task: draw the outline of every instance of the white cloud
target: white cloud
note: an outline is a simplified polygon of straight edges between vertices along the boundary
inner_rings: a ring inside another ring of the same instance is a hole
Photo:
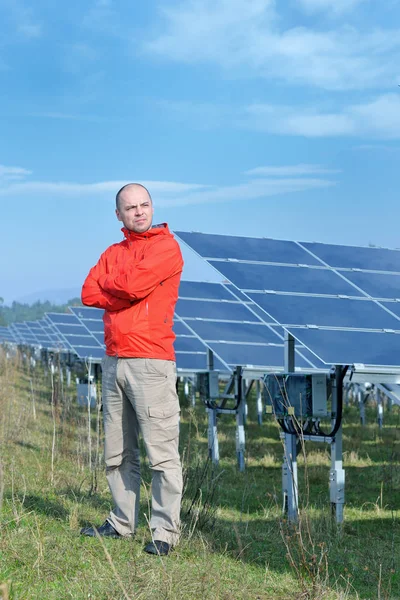
[[[0,165],[0,183],[5,182],[12,180],[19,180],[24,178],[32,173],[32,172],[26,169],[19,167],[11,167],[3,165]]]
[[[92,114],[75,114],[55,112],[39,112],[35,113],[30,113],[26,115],[33,118],[46,119],[62,120],[81,121],[103,123],[110,120],[108,117],[103,117]]]
[[[139,181],[149,189],[157,206],[180,206],[196,204],[210,204],[218,202],[229,202],[239,200],[249,200],[272,196],[325,188],[333,186],[337,182],[324,179],[312,178],[279,177],[271,179],[265,178],[256,179],[230,186],[220,186],[164,181]],[[82,183],[30,181],[9,181],[15,177],[24,178],[32,172],[16,167],[0,167],[0,196],[6,197],[30,194],[50,195],[54,197],[64,197],[84,199],[91,197],[104,197],[113,199],[117,190],[124,185],[126,181],[113,180],[86,184]],[[7,177],[1,179],[2,168]],[[275,174],[279,174],[277,166]]]
[[[387,139],[400,139],[400,95],[386,94],[364,103],[351,105],[335,112],[325,112],[307,108],[259,104],[250,106],[245,109],[245,116],[239,120],[241,127],[270,133],[296,135],[307,137],[329,137],[344,136],[375,137]]]
[[[334,109],[324,107],[304,105],[264,104],[260,103],[236,107],[216,104],[181,102],[163,102],[164,111],[169,110],[171,116],[178,120],[190,123],[193,128],[238,128],[278,135],[290,135],[314,138],[346,136],[376,139],[400,139],[400,93],[398,94],[385,94],[371,98],[357,104],[342,105]],[[323,174],[312,170],[305,173],[296,172],[292,174]],[[276,173],[285,176],[287,172],[281,171]],[[264,175],[272,175],[267,170]],[[307,167],[300,165],[302,169]]]
[[[21,0],[2,0],[0,7],[5,11],[5,15],[9,17],[13,25],[15,32],[25,39],[33,39],[41,36],[42,32],[42,25],[35,17],[33,9],[29,7]]]
[[[2,188],[0,186],[0,195],[16,195],[29,193],[33,194],[37,193],[67,196],[81,196],[85,197],[106,194],[110,195],[114,197],[117,190],[128,182],[126,181],[111,180],[102,182],[92,183],[51,182],[37,181],[15,183]],[[176,182],[150,181],[140,181],[151,191],[152,195],[160,194],[161,196],[180,195],[207,187],[199,184],[188,184]]]
[[[229,202],[241,200],[245,202],[266,197],[326,188],[336,185],[336,182],[322,179],[300,178],[279,178],[277,179],[259,179],[247,182],[247,183],[230,186],[223,186],[208,190],[204,190],[185,195],[181,198],[177,198],[172,205],[207,204],[211,204],[223,202]]]
[[[161,10],[163,26],[159,34],[143,42],[141,50],[162,60],[171,60],[186,63],[210,63],[232,72],[237,76],[258,76],[288,82],[292,84],[305,84],[335,90],[389,86],[395,82],[399,72],[400,52],[400,29],[359,31],[344,24],[337,28],[324,31],[302,27],[284,28],[276,9],[277,4],[271,0],[187,0]],[[338,0],[329,0],[334,4]],[[338,1],[343,5],[345,0]]]
[[[395,145],[379,144],[360,144],[354,147],[355,150],[370,151],[377,151],[398,152],[400,149],[400,147]]]
[[[322,12],[326,12],[335,15],[341,15],[350,12],[363,3],[368,0],[296,0],[306,13],[311,14]]]
[[[248,175],[270,177],[278,176],[281,177],[286,177],[308,175],[313,175],[335,174],[341,171],[325,168],[319,165],[311,164],[297,164],[299,165],[277,166],[267,166],[259,167],[246,171],[245,174]]]

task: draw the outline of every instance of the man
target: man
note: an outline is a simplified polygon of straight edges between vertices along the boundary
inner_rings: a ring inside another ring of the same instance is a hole
[[[152,541],[143,549],[150,554],[166,555],[177,542],[179,534],[182,473],[178,449],[179,423],[179,402],[176,392],[176,371],[173,344],[175,338],[172,328],[174,311],[183,264],[179,246],[165,223],[152,227],[153,203],[148,190],[140,184],[132,183],[121,188],[116,197],[116,216],[123,224],[124,241],[110,246],[101,256],[98,262],[89,272],[82,289],[82,303],[104,309],[104,320],[106,355],[102,364],[103,378],[102,383],[106,474],[115,506],[97,532],[102,536],[115,538],[133,536],[138,522],[140,482],[139,430],[142,435],[152,471],[152,513],[150,522]],[[90,527],[81,530],[82,535],[96,536],[96,528]]]

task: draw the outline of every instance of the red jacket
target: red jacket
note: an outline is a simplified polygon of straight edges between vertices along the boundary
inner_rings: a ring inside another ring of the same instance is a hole
[[[170,360],[176,360],[173,345],[175,336],[172,330],[173,318],[183,264],[180,247],[165,223],[139,234],[126,229],[122,229],[126,239],[109,247],[101,256],[98,262],[89,272],[82,289],[82,302],[86,305],[105,309],[104,322],[106,354],[110,356],[152,358]]]

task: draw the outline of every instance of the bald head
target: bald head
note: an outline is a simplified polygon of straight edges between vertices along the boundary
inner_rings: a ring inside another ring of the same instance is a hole
[[[152,203],[152,199],[150,193],[144,185],[137,183],[128,183],[119,190],[116,195],[116,209],[119,210],[120,208],[120,201],[121,197],[125,195],[124,192],[131,191],[135,194],[135,191],[139,192],[139,195],[143,196],[143,193],[146,193],[151,203]]]
[[[116,215],[119,221],[123,222],[125,228],[136,233],[144,233],[151,227],[153,215],[153,206],[151,197],[149,192],[143,185],[136,183],[129,183],[121,188],[116,195]]]

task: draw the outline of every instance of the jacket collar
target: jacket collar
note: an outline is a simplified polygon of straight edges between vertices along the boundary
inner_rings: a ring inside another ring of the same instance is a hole
[[[154,237],[158,235],[171,235],[170,231],[168,227],[167,223],[160,223],[162,224],[157,224],[153,226],[145,232],[141,233],[137,233],[130,230],[124,227],[121,230],[128,241],[148,239]]]

